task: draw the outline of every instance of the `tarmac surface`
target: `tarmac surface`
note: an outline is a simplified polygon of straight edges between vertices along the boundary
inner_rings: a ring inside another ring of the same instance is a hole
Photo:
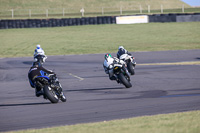
[[[0,65],[0,132],[7,131],[36,128],[42,128],[55,126],[104,121],[148,115],[162,114],[195,110],[200,110],[200,65],[194,65],[190,64],[176,65],[172,63],[183,62],[200,61],[200,50],[183,50],[179,51],[140,52],[132,52],[132,55],[136,58],[137,65],[135,70],[136,74],[131,78],[132,87],[127,89],[123,85],[119,84],[115,81],[110,81],[108,77],[105,73],[102,65],[104,60],[104,54],[73,55],[59,56],[49,56],[45,62],[44,67],[55,71],[63,88],[63,90],[67,98],[67,102],[62,104],[61,100],[58,104],[52,104],[47,100],[35,96],[35,90],[30,87],[27,75],[28,75],[28,71],[33,61],[33,57],[13,58],[0,58]],[[150,64],[153,63],[170,63],[170,65],[161,65],[157,64],[153,65],[141,65],[144,64]],[[117,56],[113,52],[111,56]]]

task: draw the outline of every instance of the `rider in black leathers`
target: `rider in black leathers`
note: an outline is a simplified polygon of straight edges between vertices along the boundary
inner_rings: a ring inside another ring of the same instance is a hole
[[[56,76],[56,75],[53,71],[49,70],[48,70],[43,67],[42,66],[39,62],[34,62],[28,73],[28,76],[30,84],[32,88],[35,88],[35,95],[38,97],[44,94],[43,93],[43,92],[40,87],[35,85],[35,82],[38,82],[34,79],[36,79],[36,77],[49,74],[54,74],[55,78]],[[65,97],[62,91],[61,85],[60,87],[60,95],[62,100],[62,98],[65,99]],[[58,81],[57,81],[58,83],[60,82]]]
[[[131,53],[128,52],[123,46],[119,46],[117,54],[117,58],[119,59],[121,55],[126,54],[130,55],[131,57]]]
[[[35,85],[34,81],[35,83],[35,78],[39,76],[42,76],[41,71],[42,71],[48,74],[55,74],[53,71],[49,70],[46,69],[42,67],[42,65],[38,62],[34,62],[28,73],[29,82],[32,88],[35,88],[36,89],[35,93],[36,91],[36,96],[39,97],[39,96],[44,94],[43,93],[41,90],[42,89],[37,86],[35,86]]]

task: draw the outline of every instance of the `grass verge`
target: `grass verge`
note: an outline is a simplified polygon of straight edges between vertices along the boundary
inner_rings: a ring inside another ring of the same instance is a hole
[[[151,5],[151,9],[160,9],[160,6],[163,5],[163,8],[167,8],[167,9],[171,8],[175,8],[179,7],[183,5],[186,7],[192,7],[182,1],[178,0],[166,0],[168,1],[154,0],[149,1],[143,0],[118,0],[83,0],[59,0],[55,1],[51,0],[33,0],[35,1],[29,0],[1,0],[0,8],[1,10],[20,9],[47,9],[52,8],[56,9],[58,8],[62,8],[71,9],[67,11],[71,11],[76,10],[78,11],[83,7],[87,9],[86,11],[90,12],[95,11],[99,8],[105,7],[110,8],[120,7],[121,6],[126,9],[138,9],[140,5],[146,8],[147,8],[147,5]]]
[[[66,126],[47,128],[41,129],[37,129],[25,130],[9,132],[10,133],[56,133],[54,132],[64,133],[68,132],[69,133],[103,133],[101,132],[108,133],[199,133],[200,131],[200,123],[199,125],[200,117],[200,111],[189,111],[191,112],[186,112],[167,114],[163,114],[151,116],[145,116],[119,120],[107,121],[95,123],[81,124]]]
[[[45,51],[47,55],[57,55],[80,54],[87,54],[102,53],[117,52],[118,46],[123,45],[127,49],[132,52],[137,51],[153,51],[172,50],[195,49],[200,49],[200,22],[185,22],[183,23],[153,23],[143,24],[121,25],[112,24],[108,25],[98,25],[76,26],[65,27],[47,28],[41,28],[19,29],[10,29],[0,30],[0,38],[1,42],[0,57],[14,57],[33,56],[33,52],[37,44],[41,45]]]

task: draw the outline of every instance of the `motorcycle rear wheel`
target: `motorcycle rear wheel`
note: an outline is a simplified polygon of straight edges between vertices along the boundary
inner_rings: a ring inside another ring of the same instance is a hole
[[[118,77],[121,83],[127,88],[133,87],[132,86],[132,84],[127,80],[129,79],[126,79],[124,75],[121,73],[119,73]]]
[[[50,103],[58,103],[59,99],[57,95],[56,96],[55,92],[51,89],[52,88],[47,85],[45,85],[43,89],[44,93],[44,94],[47,98],[48,99],[52,102]]]
[[[128,70],[131,75],[134,75],[135,73],[134,67],[132,63],[130,61],[127,65]]]

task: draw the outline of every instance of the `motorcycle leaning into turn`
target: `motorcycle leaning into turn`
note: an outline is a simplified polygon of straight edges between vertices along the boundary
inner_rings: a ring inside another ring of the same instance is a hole
[[[117,79],[116,79],[118,83],[124,84],[123,85],[127,88],[133,87],[132,86],[132,84],[130,82],[130,75],[127,69],[126,70],[126,66],[125,65],[127,64],[115,63],[113,65],[113,70],[114,74]]]
[[[128,70],[131,75],[134,75],[135,73],[135,68],[136,64],[135,59],[134,57],[127,54],[124,54],[120,56],[119,59],[124,61],[126,63],[127,67]]]
[[[43,95],[45,99],[47,99],[53,103],[58,103],[59,100],[63,101],[61,102],[66,102],[66,97],[65,97],[63,92],[62,91],[62,87],[58,80],[58,78],[54,75],[56,74],[45,74],[47,75],[37,76],[35,79],[34,86],[41,88],[42,92],[43,90]]]

